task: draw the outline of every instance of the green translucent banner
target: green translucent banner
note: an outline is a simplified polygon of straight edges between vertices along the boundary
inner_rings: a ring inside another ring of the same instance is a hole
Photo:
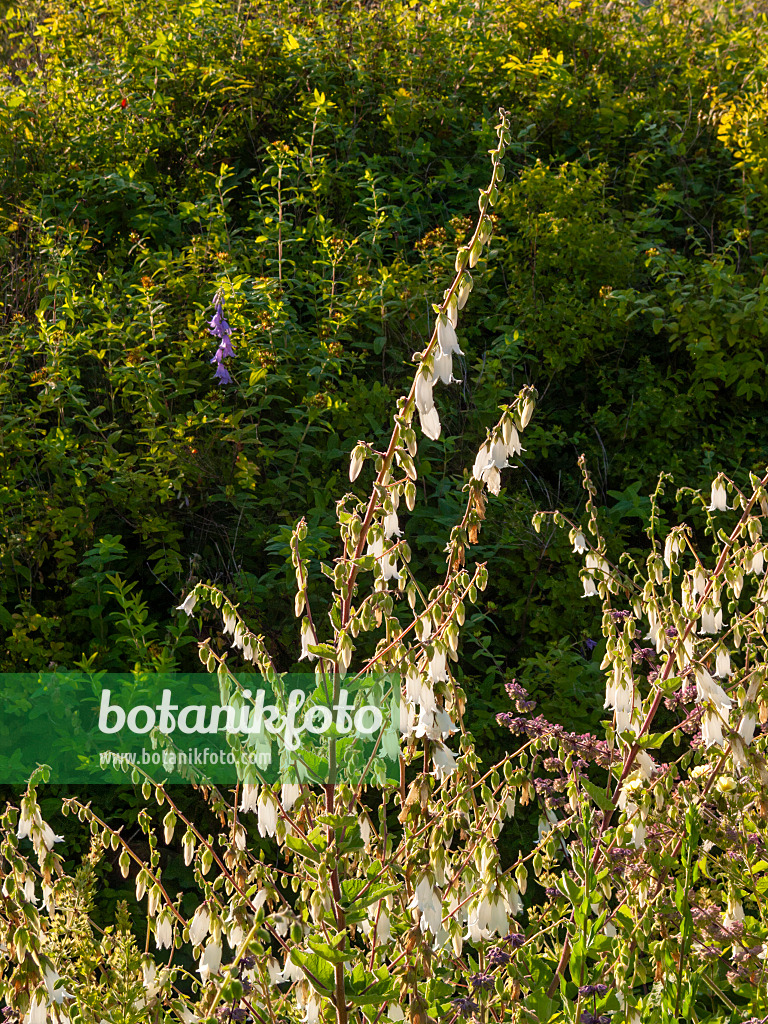
[[[217,784],[290,782],[380,784],[399,778],[400,679],[395,674],[336,681],[307,674],[281,676],[272,684],[258,674],[160,674],[156,673],[92,674],[70,671],[38,674],[0,674],[3,715],[0,721],[0,783],[23,785],[38,765],[49,765],[51,784],[116,784],[143,778],[171,783],[196,782]]]

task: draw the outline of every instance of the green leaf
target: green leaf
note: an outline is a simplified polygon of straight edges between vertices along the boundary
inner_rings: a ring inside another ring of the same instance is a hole
[[[608,812],[612,811],[614,807],[613,803],[610,798],[602,788],[597,786],[585,779],[581,781],[585,790],[599,809]]]
[[[305,969],[309,981],[313,988],[321,995],[328,996],[333,992],[335,980],[333,964],[329,962],[315,952],[310,952],[294,947],[291,951],[291,958],[293,962]]]
[[[325,843],[323,840],[321,850],[314,849],[313,846],[301,837],[294,834],[286,835],[285,843],[288,847],[305,858],[316,863],[320,861],[322,852],[325,847]]]
[[[336,947],[330,945],[316,936],[310,935],[307,940],[309,946],[316,953],[329,963],[339,964],[351,959],[353,954],[346,934],[342,934]]]

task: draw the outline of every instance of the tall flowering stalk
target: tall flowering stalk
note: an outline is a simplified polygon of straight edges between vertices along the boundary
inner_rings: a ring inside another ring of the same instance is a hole
[[[454,677],[466,609],[486,586],[488,568],[471,562],[490,496],[497,495],[534,411],[534,389],[523,388],[480,444],[465,486],[465,511],[447,536],[445,575],[429,590],[414,577],[404,525],[417,500],[418,427],[432,441],[441,436],[438,383],[450,387],[460,321],[484,247],[489,240],[510,126],[501,110],[490,185],[480,193],[478,220],[470,242],[457,253],[455,277],[445,292],[409,391],[398,400],[391,437],[382,450],[360,440],[350,453],[350,482],[374,468],[369,496],[345,495],[338,501],[339,555],[322,568],[333,594],[327,619],[311,591],[304,520],[292,532],[298,658],[309,663],[333,699],[386,671],[402,679],[398,780],[370,785],[339,780],[332,742],[327,784],[238,785],[233,796],[208,785],[203,791],[221,828],[215,837],[196,823],[165,788],[145,777],[142,791],[162,808],[162,840],[178,846],[197,883],[194,905],[174,888],[150,809],[137,816],[149,854],[140,858],[123,832],[75,798],[63,804],[91,826],[93,864],[112,849],[124,877],[132,876],[149,925],[143,954],[126,935],[120,947],[121,1006],[131,1006],[131,1020],[295,1022],[545,1022],[734,1021],[768,1013],[765,978],[768,932],[764,909],[768,856],[765,741],[768,613],[761,520],[768,511],[768,477],[753,479],[749,495],[719,476],[708,499],[694,493],[712,549],[704,552],[700,532],[683,523],[659,537],[661,481],[652,502],[648,556],[614,563],[600,532],[594,485],[582,460],[588,519],[585,528],[556,511],[555,524],[570,526],[574,553],[583,560],[583,597],[601,599],[606,721],[602,735],[579,734],[535,714],[535,703],[517,681],[506,686],[511,708],[498,719],[515,737],[516,751],[482,770],[463,717],[467,696]],[[23,1021],[109,1019],[93,968],[117,957],[111,935],[100,941],[90,924],[82,881],[68,877],[36,798],[42,768],[18,808],[6,809],[1,844],[4,902],[0,911],[0,992]],[[229,691],[240,688],[229,658],[253,664],[277,688],[281,681],[263,637],[253,632],[222,589],[198,583],[179,607],[190,616],[201,603],[220,609],[232,651],[222,656],[204,639],[199,658]],[[522,808],[539,818],[537,839],[507,868],[496,845],[505,823]],[[218,301],[210,331],[220,338],[222,371],[231,334]],[[196,967],[191,977],[175,954],[182,946]],[[255,838],[271,841],[269,857]]]

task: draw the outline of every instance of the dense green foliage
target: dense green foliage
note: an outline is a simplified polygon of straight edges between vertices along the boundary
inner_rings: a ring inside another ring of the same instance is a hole
[[[562,536],[530,531],[530,511],[558,504],[579,514],[578,453],[587,452],[611,536],[630,544],[648,514],[648,495],[661,468],[696,486],[718,469],[741,472],[768,459],[765,429],[765,139],[765,15],[745,4],[476,2],[390,3],[59,2],[36,0],[4,11],[0,118],[2,353],[0,388],[0,623],[4,671],[73,665],[191,667],[195,640],[172,608],[199,578],[225,584],[284,670],[295,658],[295,621],[286,600],[289,525],[306,511],[319,556],[335,556],[328,509],[344,489],[349,453],[358,438],[384,440],[396,390],[408,377],[474,210],[497,107],[510,109],[513,129],[505,193],[496,208],[496,241],[464,319],[463,385],[437,395],[447,444],[420,444],[420,477],[433,500],[406,523],[419,569],[431,557],[436,571],[459,500],[449,481],[460,476],[500,403],[529,381],[542,397],[516,482],[493,509],[480,557],[497,555],[487,615],[471,621],[467,663],[480,716],[498,704],[497,670],[515,670],[536,693],[585,705],[574,724],[587,726],[599,680],[582,641],[597,630],[593,611],[573,604],[579,583]],[[206,328],[219,290],[235,334],[231,385],[218,386],[209,363],[216,346]]]

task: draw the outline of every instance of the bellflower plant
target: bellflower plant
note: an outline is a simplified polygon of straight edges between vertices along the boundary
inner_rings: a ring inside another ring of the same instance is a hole
[[[304,660],[336,706],[344,691],[373,686],[385,672],[399,686],[400,736],[394,742],[395,778],[374,767],[358,784],[340,779],[331,740],[328,781],[314,786],[300,780],[271,785],[244,777],[231,794],[200,782],[219,834],[201,825],[164,785],[143,775],[143,795],[161,810],[140,809],[141,856],[123,830],[74,797],[63,805],[91,826],[90,866],[111,851],[124,878],[131,876],[146,920],[146,941],[139,948],[121,910],[116,928],[99,934],[90,922],[89,878],[69,875],[36,795],[46,769],[34,775],[18,808],[10,804],[0,820],[3,894],[0,916],[0,991],[16,1020],[174,1022],[252,1021],[256,1024],[332,1024],[546,1022],[735,1021],[768,1014],[765,965],[768,951],[764,896],[768,881],[768,770],[762,726],[768,721],[768,595],[763,567],[762,520],[768,512],[768,476],[753,478],[748,493],[721,476],[712,500],[687,491],[699,518],[695,529],[683,522],[660,537],[662,479],[653,498],[646,557],[612,558],[601,532],[595,487],[582,459],[587,522],[571,522],[560,512],[536,514],[533,527],[570,525],[573,556],[583,559],[584,598],[602,601],[602,638],[595,650],[605,688],[602,734],[579,733],[544,718],[520,682],[506,685],[511,709],[498,715],[512,750],[495,765],[481,765],[463,716],[468,698],[457,670],[464,618],[489,581],[489,567],[472,561],[488,503],[513,476],[537,397],[531,386],[522,388],[478,445],[464,482],[465,508],[446,536],[444,572],[431,589],[413,571],[407,519],[419,496],[418,432],[435,442],[441,433],[436,383],[451,387],[451,355],[462,352],[457,331],[490,235],[511,128],[502,109],[474,235],[457,253],[455,278],[445,292],[407,392],[398,399],[388,442],[357,441],[350,454],[349,481],[368,488],[338,498],[336,557],[310,572],[307,522],[298,521],[290,538],[296,620],[295,660]],[[251,664],[277,689],[282,683],[263,636],[254,633],[223,589],[199,582],[178,606],[181,613],[214,608],[232,645],[224,654],[207,637],[199,643],[199,658],[221,687],[244,698],[234,667]],[[516,834],[532,838],[509,864],[503,863],[498,838],[516,815],[534,816]],[[180,893],[166,849],[174,844],[194,873],[194,886]],[[220,340],[221,368],[232,347],[219,297],[210,330]],[[310,583],[323,573],[333,591],[325,610]],[[101,976],[119,979],[120,999],[112,998]]]
[[[209,333],[220,339],[218,347],[210,362],[216,365],[215,378],[222,384],[232,383],[232,377],[223,361],[234,356],[234,351],[231,340],[232,330],[224,314],[220,292],[214,299],[215,312],[209,324]]]

